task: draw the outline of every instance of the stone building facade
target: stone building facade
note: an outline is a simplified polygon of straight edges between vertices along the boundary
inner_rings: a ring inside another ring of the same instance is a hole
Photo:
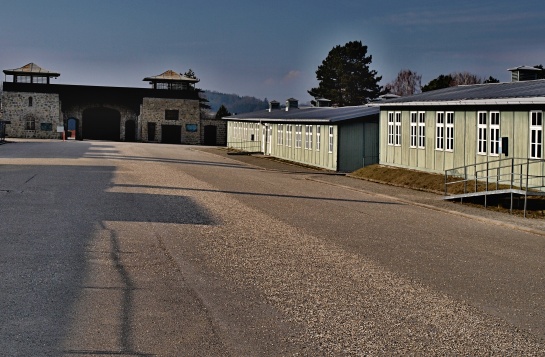
[[[2,101],[2,114],[6,121],[11,122],[6,127],[6,135],[14,137],[35,138],[58,138],[62,135],[57,132],[57,127],[63,125],[62,115],[60,107],[60,102],[59,95],[54,93],[24,92],[10,92],[4,90]]]
[[[51,78],[60,77],[60,73],[49,71],[31,63],[18,69],[4,70],[4,74],[13,76],[13,82],[5,81],[3,85],[2,106],[0,111],[4,121],[9,122],[6,126],[7,137],[61,139],[63,128],[67,137],[75,139],[90,139],[120,141],[133,141],[189,144],[224,145],[221,140],[227,124],[222,121],[209,122],[201,120],[200,115],[198,90],[193,86],[199,79],[186,77],[173,71],[167,71],[160,75],[143,79],[151,84],[151,88],[106,87],[92,86],[51,84]]]
[[[140,113],[141,113],[139,122],[141,126],[142,140],[152,142],[164,141],[171,142],[177,142],[178,140],[186,144],[200,144],[200,117],[199,102],[195,100],[164,98],[144,98]]]
[[[227,123],[224,119],[207,118],[205,119],[201,119],[201,133],[200,140],[202,144],[209,145],[214,145],[227,146]]]

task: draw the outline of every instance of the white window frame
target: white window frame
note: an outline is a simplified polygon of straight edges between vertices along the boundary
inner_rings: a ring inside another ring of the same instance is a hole
[[[530,135],[529,142],[530,140],[529,154],[530,159],[542,159],[543,135],[543,111],[530,111]]]
[[[300,124],[296,124],[295,127],[295,148],[301,148],[302,142],[302,125]]]
[[[279,145],[283,145],[283,130],[284,132],[283,124],[277,124],[277,144]]]
[[[488,117],[488,113],[480,110],[477,114],[477,155],[487,155],[488,137],[487,139]]]
[[[446,112],[445,115],[445,151],[452,152],[454,151],[454,112]]]
[[[499,156],[500,154],[499,150],[501,141],[500,134],[500,119],[501,119],[499,111],[491,111],[489,114],[490,121],[489,128],[490,135],[489,133],[490,146],[489,155],[494,156]]]
[[[312,136],[313,134],[312,125],[305,125],[305,149],[307,150],[311,150],[312,148]]]
[[[393,112],[388,112],[388,142],[387,140],[388,145],[393,146],[394,144],[394,137],[395,113]]]
[[[317,136],[316,143],[316,151],[320,151],[321,145],[321,126],[319,125],[317,125],[316,130],[316,138]]]
[[[410,148],[417,148],[418,140],[418,113],[416,112],[410,112]]]
[[[425,148],[425,112],[418,112],[418,148],[423,149]]]
[[[402,119],[401,112],[395,112],[395,129],[394,146],[401,146],[401,133],[402,125],[401,127],[402,121]]]
[[[334,144],[334,137],[333,132],[334,134],[333,126],[329,126],[329,131],[328,144],[328,152],[331,153],[333,152]]]
[[[436,132],[435,139],[436,137],[435,145],[435,149],[438,150],[443,151],[445,143],[444,144],[445,112],[436,112]]]
[[[286,133],[286,143],[288,147],[291,147],[292,145],[292,133],[293,127],[292,129],[292,124],[287,124]]]

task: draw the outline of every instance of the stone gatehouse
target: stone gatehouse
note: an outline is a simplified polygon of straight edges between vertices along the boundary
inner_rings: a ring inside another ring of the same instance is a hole
[[[151,84],[151,88],[134,88],[52,84],[50,79],[60,77],[60,73],[46,70],[32,63],[22,67],[11,70],[4,70],[5,76],[12,76],[12,81],[4,80],[3,87],[1,115],[6,124],[6,136],[25,138],[45,138],[54,139],[62,137],[63,131],[68,138],[122,141],[161,142],[165,143],[190,144],[224,145],[226,140],[225,121],[200,120],[199,92],[194,86],[199,80],[195,78],[190,78],[170,70],[156,76],[143,78]]]

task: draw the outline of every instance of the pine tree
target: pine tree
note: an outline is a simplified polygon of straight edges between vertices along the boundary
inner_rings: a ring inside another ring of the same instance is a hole
[[[216,119],[220,119],[227,116],[230,116],[231,114],[223,104],[222,104],[216,113],[215,117]]]
[[[378,84],[382,77],[377,75],[376,70],[370,70],[369,66],[372,61],[372,56],[367,54],[367,46],[364,46],[361,41],[351,41],[342,46],[338,45],[331,50],[326,58],[318,68],[316,72],[316,75],[319,82],[318,87],[310,89],[307,93],[316,98],[322,97],[331,100],[333,104],[340,106],[361,105],[366,103],[378,97],[381,93],[381,88]]]

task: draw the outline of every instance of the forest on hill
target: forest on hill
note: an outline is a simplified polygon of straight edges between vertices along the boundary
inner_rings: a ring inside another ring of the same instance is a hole
[[[262,100],[251,96],[242,96],[235,94],[228,94],[207,90],[203,90],[204,95],[209,102],[208,103],[211,112],[217,112],[221,105],[224,105],[230,113],[238,113],[236,114],[244,113],[266,109],[268,108],[268,101],[266,98]]]

